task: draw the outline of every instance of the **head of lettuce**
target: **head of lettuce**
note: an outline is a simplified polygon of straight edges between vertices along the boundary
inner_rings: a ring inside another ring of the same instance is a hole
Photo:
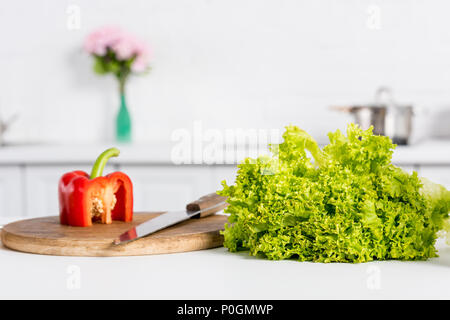
[[[355,125],[349,124],[346,135],[338,131],[328,134],[330,143],[321,149],[314,139],[304,131],[294,126],[288,126],[283,136],[284,142],[272,148],[272,157],[247,158],[240,164],[235,184],[230,186],[223,182],[223,190],[217,193],[228,197],[229,207],[225,210],[231,215],[224,231],[224,244],[230,251],[249,250],[252,255],[262,255],[269,259],[296,259],[302,261],[327,262],[362,262],[393,259],[406,260],[423,260],[437,255],[434,245],[439,233],[449,229],[450,192],[442,186],[418,177],[417,173],[410,174],[390,163],[394,146],[388,137],[373,135],[372,129],[364,131]]]

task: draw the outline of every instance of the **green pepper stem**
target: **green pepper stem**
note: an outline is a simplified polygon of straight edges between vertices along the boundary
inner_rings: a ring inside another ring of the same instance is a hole
[[[102,176],[104,168],[108,160],[112,157],[117,157],[120,153],[120,151],[116,148],[109,148],[99,155],[94,164],[91,172],[90,179],[93,179]]]

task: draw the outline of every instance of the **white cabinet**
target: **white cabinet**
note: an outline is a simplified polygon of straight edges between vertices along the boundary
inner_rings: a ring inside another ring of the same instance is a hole
[[[22,172],[19,166],[2,166],[0,169],[0,216],[18,216],[23,215],[24,203],[22,193],[23,195],[23,177]]]
[[[450,189],[450,166],[422,166],[420,169],[420,176],[425,177],[436,183],[442,184],[444,186],[448,189]]]
[[[221,182],[225,180],[228,186],[234,184],[237,172],[237,166],[235,165],[228,165],[226,166],[217,166],[213,167],[212,172],[213,172],[212,177],[212,191],[216,191],[224,189],[222,188]]]
[[[225,179],[229,184],[234,182],[236,166],[208,166],[186,165],[182,166],[170,165],[154,165],[150,166],[136,165],[116,165],[118,166],[105,168],[105,174],[111,171],[118,170],[125,172],[132,179],[134,190],[134,211],[160,211],[182,209],[187,203],[196,199],[203,195],[222,189],[220,182]],[[28,166],[24,168],[25,184],[25,201],[18,201],[24,204],[25,216],[32,217],[54,215],[58,214],[57,184],[62,174],[77,169],[89,172],[90,168],[86,166],[76,165],[57,166]],[[22,199],[21,192],[14,192],[15,197]],[[14,210],[14,216],[18,211]]]
[[[134,189],[134,210],[139,211],[160,211],[182,209],[187,203],[196,199],[203,195],[223,189],[220,182],[226,180],[228,185],[234,184],[238,168],[234,165],[216,165],[212,166],[157,164],[130,164],[124,165],[116,164],[107,166],[104,173],[120,170],[128,174],[133,181]],[[30,217],[54,215],[59,215],[57,189],[59,178],[65,173],[77,169],[89,172],[91,165],[82,165],[76,164],[34,165],[30,164],[24,165],[0,165],[0,216],[23,216]],[[401,166],[410,173],[413,169],[419,172],[419,175],[450,188],[450,166]]]
[[[121,166],[120,170],[128,174],[133,182],[134,192],[134,207],[135,211],[161,211],[181,209],[185,207],[187,203],[213,191],[212,171],[210,167],[198,166],[183,166],[165,165],[148,167],[142,166],[130,166]]]

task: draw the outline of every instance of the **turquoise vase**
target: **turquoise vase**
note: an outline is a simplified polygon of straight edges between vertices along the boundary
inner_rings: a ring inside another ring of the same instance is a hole
[[[116,124],[116,138],[118,142],[131,142],[131,130],[132,128],[130,115],[126,104],[125,93],[121,91],[120,96],[120,107],[119,111],[117,115]]]

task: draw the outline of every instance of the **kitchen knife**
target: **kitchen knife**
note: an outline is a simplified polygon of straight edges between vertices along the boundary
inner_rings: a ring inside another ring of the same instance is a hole
[[[191,218],[203,218],[224,209],[228,205],[225,201],[227,197],[220,196],[215,193],[211,193],[202,197],[195,201],[188,204],[185,210],[177,211],[169,211],[136,226],[127,231],[114,240],[113,244],[117,245],[127,243],[138,239],[170,226]]]

